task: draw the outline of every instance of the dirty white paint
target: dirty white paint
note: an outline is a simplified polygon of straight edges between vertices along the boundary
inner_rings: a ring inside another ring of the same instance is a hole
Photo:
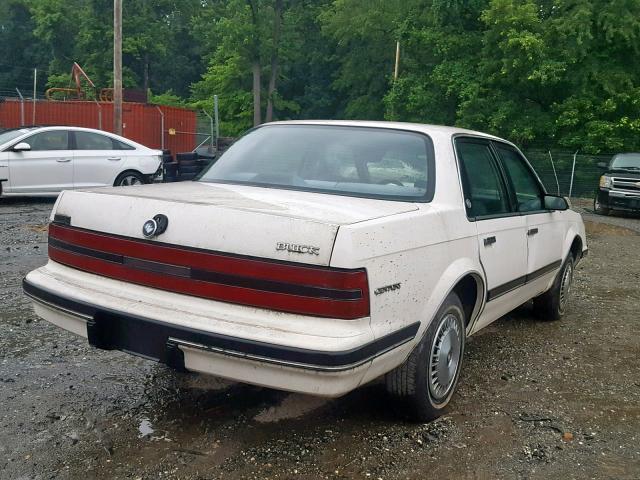
[[[340,352],[355,349],[416,322],[422,323],[414,340],[347,371],[321,372],[229,356],[182,346],[187,369],[254,384],[323,396],[339,396],[401,365],[421,337],[445,298],[460,279],[472,273],[482,284],[474,314],[479,314],[468,330],[470,334],[548,288],[555,274],[555,270],[485,305],[486,285],[490,288],[504,280],[525,275],[539,263],[566,256],[573,237],[579,234],[584,241],[584,228],[578,214],[571,211],[545,213],[536,219],[538,228],[552,227],[542,247],[529,246],[523,216],[500,219],[505,230],[511,229],[515,239],[522,235],[517,249],[505,241],[498,243],[500,250],[482,258],[481,235],[493,234],[486,224],[467,220],[452,138],[464,130],[420,125],[360,122],[363,126],[410,129],[431,135],[436,155],[436,187],[433,201],[428,204],[377,200],[245,186],[186,183],[167,185],[64,193],[54,208],[58,213],[71,216],[71,225],[141,239],[143,222],[159,213],[168,215],[168,231],[155,241],[259,257],[341,268],[366,268],[368,278],[371,310],[370,317],[351,320],[312,317],[230,304],[166,292],[91,275],[52,262],[28,275],[31,283],[86,303],[181,326],[271,344],[327,352]],[[258,415],[257,421],[274,421],[320,405],[298,396],[289,396],[279,406]],[[76,332],[83,326],[40,304],[37,313],[45,319]],[[308,254],[309,249],[277,249],[279,243],[317,247],[317,254]],[[398,283],[402,288],[389,289],[382,295],[374,295],[374,290]],[[497,272],[496,278],[487,278],[487,272]],[[529,259],[527,252],[538,252]]]

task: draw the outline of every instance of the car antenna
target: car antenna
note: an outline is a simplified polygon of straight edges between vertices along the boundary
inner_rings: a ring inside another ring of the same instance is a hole
[[[557,194],[559,197],[560,193],[559,183],[558,179],[554,163],[552,157],[551,151],[550,150],[548,151],[552,167],[553,171],[557,186]]]

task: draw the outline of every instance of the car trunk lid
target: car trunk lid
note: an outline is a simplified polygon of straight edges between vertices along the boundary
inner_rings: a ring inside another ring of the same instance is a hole
[[[327,266],[330,261],[334,240],[340,226],[415,210],[416,206],[410,203],[386,201],[258,187],[184,182],[175,184],[112,188],[65,192],[57,204],[56,214],[68,217],[72,226],[134,239],[143,239],[142,225],[157,214],[165,215],[169,220],[167,231],[150,241],[156,243],[170,244],[241,255]]]

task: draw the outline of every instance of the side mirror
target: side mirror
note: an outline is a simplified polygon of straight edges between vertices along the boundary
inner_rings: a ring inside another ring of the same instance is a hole
[[[25,142],[21,142],[17,144],[12,148],[12,151],[17,152],[25,151],[29,151],[31,150],[31,146],[27,143]]]
[[[608,168],[608,164],[605,162],[599,162],[598,161],[597,166],[603,169],[607,169]]]
[[[553,210],[560,211],[567,210],[569,207],[567,200],[563,197],[551,195],[544,195],[544,208],[547,210]]]

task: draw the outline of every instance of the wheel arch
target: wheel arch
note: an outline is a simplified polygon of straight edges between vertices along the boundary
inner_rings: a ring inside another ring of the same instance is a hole
[[[450,292],[456,293],[460,300],[464,308],[466,327],[468,332],[470,327],[478,316],[482,308],[485,296],[485,285],[483,280],[478,272],[469,272],[460,278],[453,287]]]
[[[135,174],[140,175],[143,179],[147,177],[149,175],[146,175],[139,170],[138,170],[134,168],[127,168],[117,174],[112,183],[113,186],[116,186],[118,179],[127,174]]]
[[[576,234],[569,248],[569,252],[573,255],[574,259],[574,261],[576,261],[581,257],[583,250],[583,243],[582,238],[578,235]]]
[[[426,331],[447,298],[452,293],[456,293],[462,302],[464,309],[467,332],[471,332],[471,328],[480,314],[484,306],[486,295],[486,286],[480,265],[467,258],[455,261],[446,269],[437,285],[433,290],[427,306],[422,317],[422,323],[418,338]]]
[[[582,226],[573,224],[575,225],[570,225],[565,237],[562,253],[562,259],[563,261],[571,254],[577,263],[581,258],[586,245],[586,238],[584,227],[580,228]]]

